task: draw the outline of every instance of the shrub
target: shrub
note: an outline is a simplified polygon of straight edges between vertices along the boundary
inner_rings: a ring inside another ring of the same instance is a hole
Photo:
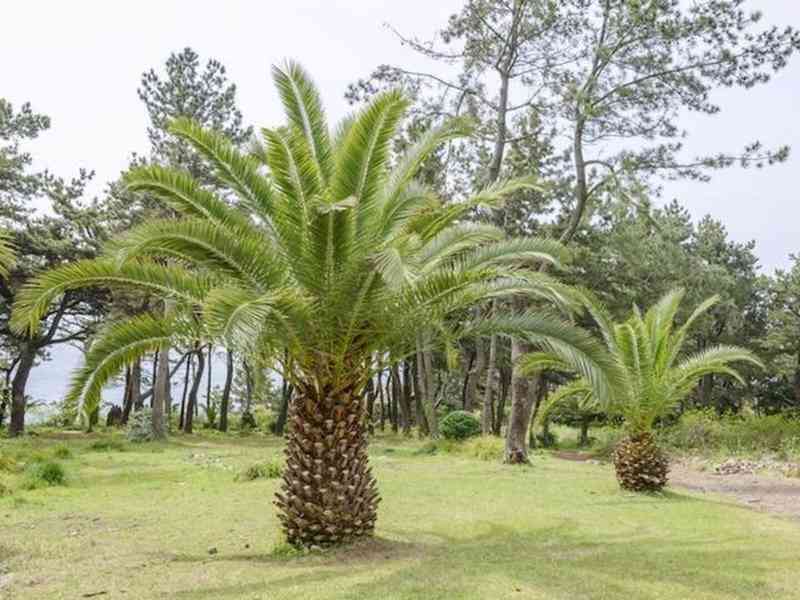
[[[10,488],[4,484],[2,480],[0,480],[0,498],[7,496],[11,496],[12,492],[11,488]]]
[[[275,479],[280,477],[283,472],[283,465],[278,461],[274,459],[270,461],[252,464],[236,476],[236,481],[253,481],[259,479]]]
[[[141,443],[153,441],[155,438],[152,426],[152,413],[150,409],[142,409],[131,416],[126,436],[130,442]]]
[[[59,445],[54,448],[52,452],[53,457],[64,460],[72,458],[73,454],[70,448],[65,445]]]
[[[591,455],[598,460],[609,461],[611,460],[615,449],[624,437],[624,432],[622,429],[613,427],[604,427],[597,431],[596,441],[592,448]]]
[[[481,426],[479,420],[471,413],[464,411],[453,411],[448,414],[442,420],[440,424],[440,432],[445,439],[456,440],[462,440],[479,435],[481,431]]]
[[[42,462],[36,461],[28,465],[25,470],[25,477],[22,483],[22,488],[30,490],[45,486],[65,485],[66,475],[63,467],[59,462],[49,461]]]
[[[248,411],[244,411],[241,415],[240,422],[240,430],[246,432],[254,430],[259,426],[252,412]]]
[[[710,409],[688,411],[678,420],[676,424],[666,430],[662,436],[666,444],[679,449],[705,449],[719,447],[722,437],[722,423],[714,411]]]
[[[497,461],[502,460],[505,448],[505,443],[503,439],[495,436],[481,436],[468,440],[463,446],[464,453],[474,458],[485,461]]]
[[[709,451],[721,451],[727,453],[776,453],[785,458],[796,457],[800,448],[800,420],[781,415],[755,416],[757,415],[718,416],[711,409],[688,411],[672,426],[662,431],[661,438],[666,445],[682,450]]]

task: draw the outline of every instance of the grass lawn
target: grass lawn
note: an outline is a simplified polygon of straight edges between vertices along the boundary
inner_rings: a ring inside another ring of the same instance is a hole
[[[782,520],[715,500],[672,491],[661,496],[634,496],[619,492],[610,467],[537,457],[532,468],[513,468],[456,454],[418,454],[419,443],[386,436],[373,444],[371,454],[383,497],[375,540],[332,552],[297,556],[283,545],[271,501],[277,479],[234,483],[235,475],[248,465],[280,455],[279,441],[261,437],[179,437],[167,445],[125,445],[124,450],[90,450],[92,439],[82,436],[65,441],[43,437],[21,441],[0,441],[5,453],[52,452],[58,445],[70,447],[73,457],[61,460],[67,471],[67,485],[26,491],[18,489],[21,476],[0,472],[0,477],[15,493],[0,499],[0,597],[18,600],[94,597],[105,599],[389,599],[643,599],[800,598],[800,523]]]

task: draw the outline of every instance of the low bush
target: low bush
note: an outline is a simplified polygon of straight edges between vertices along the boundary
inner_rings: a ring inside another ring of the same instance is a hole
[[[12,492],[11,488],[4,484],[4,483],[1,479],[0,482],[0,498],[2,498],[6,496],[11,496]]]
[[[480,436],[471,439],[465,442],[462,447],[463,453],[473,458],[485,461],[501,461],[504,455],[505,445],[504,439],[496,436]]]
[[[152,425],[152,413],[150,409],[143,409],[131,415],[126,435],[127,439],[131,442],[136,443],[143,443],[153,441],[155,438]]]
[[[253,481],[259,479],[273,479],[281,477],[283,470],[283,464],[277,460],[272,460],[264,462],[252,464],[241,472],[236,477],[236,481]]]
[[[73,454],[70,448],[62,444],[54,448],[52,452],[53,457],[59,459],[64,460],[72,458]]]
[[[663,430],[660,436],[662,443],[675,449],[705,452],[716,451],[731,454],[754,454],[772,453],[788,459],[800,457],[800,420],[782,415],[758,416],[754,415],[718,416],[711,410],[695,410],[686,412],[675,424]]]
[[[28,465],[25,470],[25,476],[22,482],[21,487],[28,490],[49,486],[65,485],[66,480],[66,474],[64,468],[60,463],[52,461],[46,461],[42,462],[36,461]]]
[[[481,434],[481,424],[477,417],[470,413],[465,411],[456,410],[449,413],[443,418],[440,424],[440,432],[445,439],[452,440],[464,440]]]

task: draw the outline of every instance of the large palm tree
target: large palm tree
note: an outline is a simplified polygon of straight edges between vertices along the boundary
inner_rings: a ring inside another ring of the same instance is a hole
[[[469,132],[469,123],[453,119],[428,132],[398,158],[389,151],[408,102],[398,91],[383,93],[362,110],[330,132],[316,88],[298,64],[272,71],[288,118],[286,127],[262,130],[263,138],[247,155],[239,152],[224,138],[181,118],[172,123],[171,132],[188,142],[213,168],[221,194],[203,188],[185,172],[153,166],[133,170],[126,179],[130,189],[159,197],[183,217],[146,223],[116,240],[101,259],[74,263],[44,274],[22,290],[13,319],[17,330],[34,330],[49,304],[68,289],[89,285],[132,286],[169,300],[164,317],[145,315],[109,326],[92,346],[70,389],[70,400],[82,402],[84,413],[95,407],[109,378],[144,353],[164,348],[179,335],[188,340],[215,338],[247,355],[271,355],[296,391],[289,415],[285,475],[276,503],[289,542],[299,545],[327,545],[373,532],[379,496],[367,460],[362,397],[375,365],[397,360],[458,335],[479,335],[494,328],[580,351],[586,336],[552,315],[532,314],[467,324],[451,317],[480,301],[510,294],[527,294],[569,305],[569,290],[548,276],[526,267],[544,261],[557,264],[564,258],[564,249],[552,240],[507,238],[495,227],[462,221],[477,206],[494,206],[509,192],[531,185],[527,180],[499,183],[464,201],[444,204],[413,178],[421,163],[444,142]]]
[[[614,368],[598,374],[594,378],[578,377],[555,391],[548,400],[548,405],[567,400],[578,401],[582,406],[597,405],[624,417],[627,436],[615,449],[614,460],[618,481],[623,488],[638,491],[661,489],[667,482],[668,461],[655,442],[652,432],[656,421],[673,411],[692,391],[706,374],[723,374],[744,384],[741,374],[730,365],[738,362],[762,366],[758,358],[745,349],[734,346],[715,346],[687,356],[683,352],[688,333],[697,320],[718,302],[718,297],[709,298],[698,306],[681,326],[676,326],[676,317],[685,293],[681,288],[666,294],[643,315],[637,308],[626,322],[617,325],[600,303],[587,294],[586,303],[602,337],[604,351]],[[521,359],[521,368],[528,373],[549,369],[565,372],[586,372],[586,364],[578,364],[567,355],[556,356],[549,352],[530,353]]]

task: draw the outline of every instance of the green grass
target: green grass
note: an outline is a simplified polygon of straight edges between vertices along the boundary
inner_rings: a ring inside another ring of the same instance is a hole
[[[249,465],[280,459],[280,441],[264,437],[177,437],[173,443],[132,445],[123,452],[96,452],[89,448],[98,438],[49,439],[0,442],[0,449],[18,459],[65,445],[71,449],[67,485],[25,491],[17,487],[24,473],[4,472],[1,477],[14,494],[0,499],[0,573],[7,574],[0,595],[18,600],[75,598],[104,591],[103,598],[237,599],[549,599],[648,599],[797,598],[800,576],[797,566],[800,524],[743,509],[721,500],[671,491],[661,496],[634,496],[619,492],[609,467],[536,456],[531,468],[513,468],[458,452],[417,453],[420,443],[396,437],[383,437],[372,446],[372,463],[384,495],[375,540],[339,550],[305,556],[283,545],[271,501],[278,479],[258,479],[243,485],[233,481]]]

